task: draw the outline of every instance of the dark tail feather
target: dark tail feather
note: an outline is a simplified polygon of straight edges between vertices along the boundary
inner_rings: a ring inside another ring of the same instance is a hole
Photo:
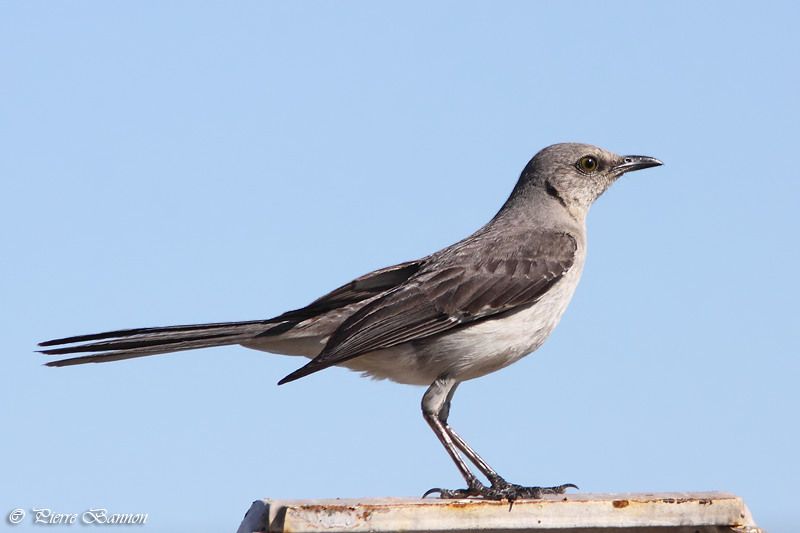
[[[272,321],[262,321],[218,323],[191,325],[183,325],[119,330],[93,334],[76,336],[52,340],[39,343],[42,347],[67,344],[113,338],[128,338],[138,336],[168,336],[178,334],[190,334],[197,331],[208,332],[215,330],[227,330],[250,326],[268,326],[275,323]]]
[[[275,334],[285,330],[284,324],[270,321],[243,322],[130,329],[51,340],[38,344],[44,347],[71,344],[76,345],[42,350],[40,352],[49,355],[61,355],[94,352],[88,355],[46,363],[46,366],[58,367],[95,362],[107,362],[159,354],[210,347],[237,344],[260,334],[270,334],[271,330],[276,329]]]

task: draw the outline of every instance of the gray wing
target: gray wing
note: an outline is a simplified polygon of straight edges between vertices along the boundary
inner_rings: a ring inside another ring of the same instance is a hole
[[[567,233],[553,232],[537,232],[520,238],[520,245],[511,250],[485,244],[478,250],[452,250],[448,256],[433,256],[421,270],[402,284],[366,305],[345,321],[333,334],[320,354],[308,364],[279,382],[285,383],[364,354],[435,335],[464,325],[491,318],[536,302],[570,269],[574,262],[577,246],[575,238]]]
[[[321,316],[330,311],[369,300],[403,283],[420,270],[425,262],[424,258],[395,265],[374,271],[355,279],[348,283],[317,299],[307,306],[299,309],[287,312],[270,320],[271,323],[279,324],[263,333],[268,336],[279,334],[291,329],[302,321]]]

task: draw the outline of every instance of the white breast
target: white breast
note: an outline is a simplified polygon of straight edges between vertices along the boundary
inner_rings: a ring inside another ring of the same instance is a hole
[[[584,263],[585,253],[581,242],[575,262],[567,274],[536,303],[501,317],[483,320],[471,325],[418,341],[409,342],[384,350],[368,353],[344,362],[339,365],[377,379],[388,379],[400,383],[427,386],[445,373],[461,381],[477,378],[505,367],[538,349],[554,330],[565,310],[579,281]],[[278,337],[261,337],[242,343],[245,347],[288,355],[297,355],[313,358],[319,355],[333,329],[354,310],[348,308],[344,314],[331,320],[311,320]]]
[[[388,379],[401,383],[427,386],[442,374],[448,374],[461,381],[477,378],[500,369],[535,351],[550,335],[558,323],[566,308],[579,281],[583,265],[582,256],[566,275],[536,303],[499,318],[480,321],[473,325],[422,340],[363,355],[346,362],[341,365],[377,379]]]

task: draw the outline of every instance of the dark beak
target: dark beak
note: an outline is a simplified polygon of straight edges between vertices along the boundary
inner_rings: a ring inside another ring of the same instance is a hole
[[[642,156],[630,155],[628,156],[624,156],[622,163],[614,167],[615,171],[622,173],[644,169],[663,165],[663,162],[655,158],[647,156]]]

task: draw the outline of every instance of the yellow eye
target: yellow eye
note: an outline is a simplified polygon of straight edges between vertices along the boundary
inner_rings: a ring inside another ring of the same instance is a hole
[[[579,160],[578,165],[579,169],[586,172],[591,172],[595,171],[598,167],[598,163],[595,157],[589,156],[584,156]]]

